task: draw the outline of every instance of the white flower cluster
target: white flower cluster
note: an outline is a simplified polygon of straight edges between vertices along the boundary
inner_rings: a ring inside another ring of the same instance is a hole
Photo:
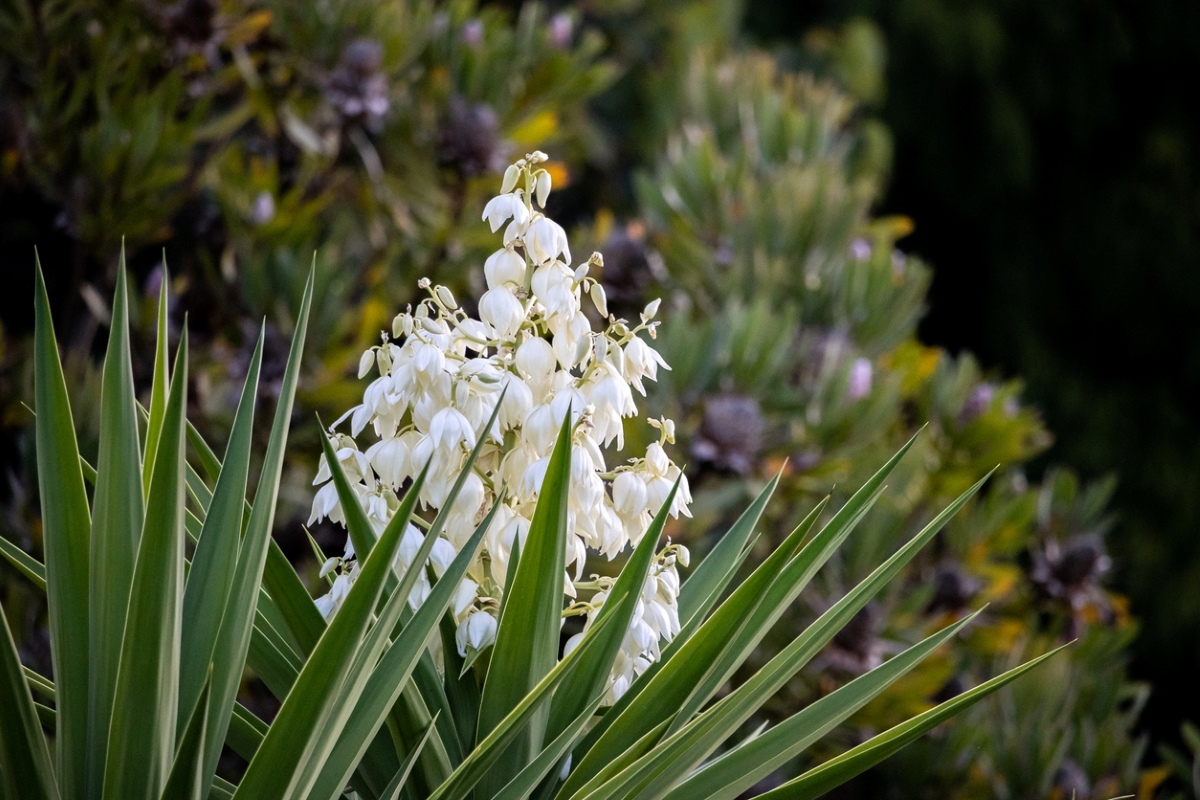
[[[503,247],[487,258],[484,269],[488,290],[480,299],[478,320],[463,312],[447,287],[420,283],[429,296],[394,319],[392,332],[361,356],[359,378],[378,370],[362,400],[330,428],[331,443],[372,525],[381,532],[399,504],[397,493],[428,461],[430,468],[419,498],[422,508],[441,510],[481,430],[499,404],[499,412],[473,468],[449,513],[443,536],[433,547],[431,559],[436,575],[446,568],[497,499],[501,501],[481,552],[457,591],[452,608],[458,627],[458,650],[465,657],[491,645],[513,542],[524,541],[556,438],[569,409],[573,425],[564,591],[573,602],[563,614],[592,616],[604,602],[610,579],[582,580],[589,549],[610,559],[641,538],[678,478],[681,485],[668,512],[687,515],[691,499],[686,479],[662,447],[675,439],[671,420],[651,420],[661,437],[640,457],[609,469],[604,452],[614,441],[622,448],[624,419],[638,414],[632,391],[645,395],[644,379],[655,380],[664,360],[639,334],[655,337],[658,300],[646,307],[637,326],[609,315],[602,286],[587,273],[603,263],[599,253],[573,270],[565,231],[542,212],[552,182],[540,151],[520,160],[506,170],[500,195],[489,201],[482,216],[496,233],[504,225]],[[659,653],[660,640],[670,640],[678,631],[676,562],[687,564],[686,548],[670,544],[657,556],[613,676],[609,699],[614,701]],[[327,560],[321,575],[337,574],[330,592],[317,602],[327,618],[340,606],[359,570],[349,541],[343,557]],[[345,524],[328,465],[322,459],[310,522],[325,518]],[[411,524],[402,542],[396,568],[406,569],[423,541],[423,533]],[[427,597],[430,586],[423,574],[410,600],[417,607]],[[596,331],[582,307],[586,293],[603,323]],[[377,440],[363,451],[355,441],[370,425]],[[590,601],[577,601],[578,590],[596,589]],[[349,434],[335,432],[348,419]]]

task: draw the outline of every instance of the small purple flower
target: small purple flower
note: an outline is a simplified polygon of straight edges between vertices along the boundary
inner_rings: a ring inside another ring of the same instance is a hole
[[[959,417],[961,423],[965,425],[972,422],[989,410],[994,396],[994,386],[988,382],[977,385],[963,405]]]
[[[873,369],[871,363],[868,359],[860,357],[853,362],[850,371],[847,392],[850,399],[856,401],[868,395],[872,389]]]
[[[571,16],[566,13],[558,13],[550,21],[548,27],[548,33],[550,41],[558,48],[565,49],[569,47],[573,32],[573,22]]]
[[[850,251],[853,258],[860,261],[866,260],[870,258],[872,251],[871,244],[865,239],[860,237],[853,240],[850,245]]]
[[[484,35],[484,27],[482,21],[478,19],[473,19],[465,23],[462,30],[462,38],[465,43],[473,47],[477,47],[482,43]]]
[[[274,199],[272,195],[269,191],[264,190],[258,194],[254,202],[251,216],[252,220],[255,225],[263,225],[272,221],[276,213],[276,209]]]

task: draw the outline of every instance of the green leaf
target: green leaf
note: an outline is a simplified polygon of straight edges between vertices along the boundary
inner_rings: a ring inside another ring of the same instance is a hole
[[[241,704],[236,702],[230,721],[225,743],[248,762],[252,759],[270,727]]]
[[[184,556],[184,416],[186,411],[188,371],[187,334],[186,326],[180,340],[171,388],[162,423],[130,595],[109,732],[103,788],[105,800],[152,800],[160,795],[168,776],[175,747]],[[61,696],[62,682],[56,682]]]
[[[168,328],[167,323],[169,278],[164,251],[162,266],[162,272],[158,307],[156,348],[151,391],[151,400],[143,466],[143,491],[148,496],[151,480],[156,458],[158,442],[163,424],[170,379],[168,360]]]
[[[263,585],[286,620],[291,634],[307,656],[312,651],[326,627],[325,621],[299,577],[279,546],[273,539],[267,539],[266,565],[261,571]]]
[[[583,728],[595,713],[604,697],[604,691],[598,691],[590,701],[586,702],[578,715],[563,727],[550,743],[495,796],[495,800],[525,800],[552,769],[556,767],[578,738]],[[610,635],[612,630],[619,630],[615,624],[609,627]],[[671,500],[668,500],[662,508],[669,509]]]
[[[744,684],[688,724],[644,759],[589,796],[593,800],[612,797],[634,796],[649,785],[665,792],[672,777],[677,778],[715,748],[831,640],[836,633],[889,581],[978,490],[990,475],[990,473],[948,507],[874,572],[839,601]],[[669,751],[675,759],[665,757]]]
[[[478,728],[478,737],[486,736],[554,666],[558,656],[562,606],[568,493],[572,448],[570,411],[565,416],[547,468],[515,576],[506,589],[506,595],[481,699]],[[540,748],[548,717],[547,708],[537,712],[523,736],[519,737],[508,754],[484,777],[477,794],[482,798],[489,798],[510,781]]]
[[[903,723],[855,747],[843,754],[760,796],[766,800],[811,800],[822,795],[889,757],[902,748],[972,704],[1031,670],[1063,649],[1064,645],[990,680]]]
[[[409,753],[391,781],[380,795],[380,800],[398,800],[401,791],[417,759],[435,728],[436,719],[429,724],[424,735],[420,741]]]
[[[297,796],[307,796],[323,775],[329,775],[335,785],[313,793],[318,797],[332,788],[334,797],[341,790],[373,734],[374,729],[362,737],[361,749],[331,769],[323,770],[333,759],[339,739],[358,702],[372,670],[390,641],[389,636],[399,621],[408,601],[408,596],[432,550],[435,537],[429,536],[423,543],[398,588],[388,600],[375,620],[369,632],[365,633],[351,663],[346,666],[345,677],[330,699],[330,709],[319,730],[312,732],[311,756],[300,768],[294,791]],[[428,463],[414,481],[381,536],[379,541],[395,541],[397,550],[405,534],[429,469]],[[336,481],[340,479],[339,490],[344,484],[346,495],[339,493],[344,510],[347,504],[358,505],[357,497],[350,488],[340,463],[330,458],[330,467]],[[414,664],[421,650],[423,639],[411,648]],[[390,561],[387,571],[381,579],[380,597],[389,572],[394,575]],[[370,563],[372,556],[368,554],[360,563]],[[390,704],[379,713],[380,723]],[[343,612],[339,610],[334,616],[335,622]]]
[[[610,616],[596,621],[585,634],[580,644],[551,670],[492,730],[465,759],[449,778],[430,796],[427,800],[460,800],[475,787],[505,753],[515,738],[520,735],[573,668],[575,661],[591,658],[597,642],[602,641],[601,634],[617,617]]]
[[[697,770],[663,796],[670,800],[732,800],[791,759],[799,755],[958,633],[979,615],[976,611],[831,693],[812,703],[766,732],[738,746]]]
[[[811,512],[789,536],[683,645],[665,653],[652,676],[623,709],[611,709],[601,724],[606,728],[597,738],[585,741],[586,753],[570,775],[558,797],[570,797],[618,755],[625,743],[637,739],[668,715],[677,715],[672,725],[676,730],[691,719],[680,712],[687,705],[689,715],[720,685],[717,681],[746,656],[746,643],[762,636],[762,623],[782,613],[781,602],[798,589],[794,584],[796,580],[806,580],[832,553],[878,496],[884,480],[916,440],[914,436],[848,500],[794,560],[790,560],[821,513],[825,501]],[[781,592],[769,592],[786,567],[792,584],[780,579]]]
[[[207,511],[188,575],[183,599],[178,728],[177,733],[181,735],[205,686],[211,683],[211,667],[221,625],[237,568],[248,479],[256,395],[265,334],[261,332],[249,366],[231,432],[224,460]]]
[[[732,576],[728,569],[743,551],[767,504],[772,497],[782,475],[782,471],[767,483],[765,487],[703,560],[691,572],[681,586],[677,602],[681,625],[686,625],[695,614],[704,615],[712,608]]]
[[[33,670],[27,667],[22,667],[28,683],[31,690],[51,701],[55,701],[55,693],[53,683]]]
[[[334,704],[359,652],[404,532],[406,523],[388,526],[367,558],[344,603],[317,644],[249,766],[235,796],[258,800],[302,796],[308,787],[298,785],[304,766],[317,750],[320,733],[336,710]]]
[[[834,520],[802,547],[801,552],[788,563],[767,591],[762,601],[754,610],[748,622],[737,634],[732,645],[721,654],[692,692],[668,734],[683,726],[681,721],[691,719],[736,671],[823,565],[841,545],[873,505],[885,487],[880,486],[871,497],[855,508],[854,513],[840,519],[836,514]],[[820,512],[820,505],[797,529],[798,537],[794,534],[780,548],[786,552],[805,537]]]
[[[675,717],[671,716],[661,722],[641,737],[633,744],[611,761],[603,766],[597,774],[571,796],[585,796],[640,759],[657,745],[668,727],[673,721]]]
[[[0,715],[0,789],[3,797],[36,800],[57,800],[59,796],[45,738],[6,617],[0,607],[0,625],[3,629],[0,639],[0,708],[5,709]]]
[[[34,362],[36,416],[35,421],[37,465],[46,567],[48,612],[53,668],[58,685],[60,717],[55,740],[59,787],[66,798],[82,797],[86,788],[89,652],[84,644],[90,639],[89,562],[91,520],[75,431],[40,264],[36,276]]]
[[[102,379],[99,444],[90,545],[90,589],[91,617],[89,651],[89,714],[87,768],[88,796],[99,796],[102,788],[110,719],[139,538],[145,520],[139,431],[128,327],[128,305],[124,251],[122,247],[113,306],[113,313]]]
[[[714,613],[687,642],[668,659],[636,698],[610,722],[606,713],[607,729],[587,752],[568,779],[559,796],[568,798],[624,749],[624,744],[638,739],[667,716],[675,716],[674,726],[680,724],[679,712],[694,690],[722,661],[722,656],[734,645],[737,635],[766,596],[767,591],[787,564],[790,552],[809,530],[824,506],[823,500],[789,536]]]
[[[45,591],[47,586],[44,566],[33,557],[23,551],[20,547],[0,536],[0,554],[12,565],[43,591]]]
[[[453,600],[454,594],[474,559],[499,506],[498,500],[432,589],[429,595],[392,643],[387,641],[386,633],[392,627],[377,625],[364,652],[370,657],[364,666],[370,669],[357,693],[346,697],[345,702],[353,711],[348,717],[311,793],[313,798],[334,798],[346,782],[398,699],[405,684],[424,651],[424,646]],[[389,600],[389,604],[406,605],[412,586],[408,577],[419,575],[428,559],[433,537],[432,529],[406,573],[400,588]],[[386,651],[380,660],[377,655],[385,646]],[[411,488],[408,496],[416,496]]]
[[[202,770],[203,762],[204,741],[206,734],[210,682],[206,680],[192,712],[191,716],[184,729],[171,771],[160,800],[202,800],[201,792],[204,782]]]
[[[254,630],[253,623],[258,593],[271,571],[272,555],[277,552],[283,566],[276,565],[275,572],[285,576],[266,588],[286,617],[289,608],[302,608],[304,603],[316,618],[316,625],[323,631],[324,622],[293,569],[271,538],[276,504],[312,298],[315,272],[315,258],[307,281],[282,382],[269,441],[253,505],[239,552],[237,565],[213,655],[212,693],[203,772],[206,780],[214,773],[233,709]],[[302,601],[295,598],[295,592],[302,596]],[[301,617],[289,617],[289,623]]]
[[[678,488],[678,479],[613,585],[596,618],[613,614],[617,621],[611,626],[604,642],[600,644],[594,657],[578,665],[552,700],[546,736],[556,737],[570,725],[597,693],[603,694],[611,675],[613,663],[629,630],[631,620],[639,602],[642,590],[654,559],[656,548]]]
[[[465,659],[457,653],[456,626],[450,612],[445,612],[439,623],[443,655],[445,692],[453,715],[453,719],[460,743],[465,752],[469,752],[475,745],[480,697],[479,685],[474,672],[469,670]]]

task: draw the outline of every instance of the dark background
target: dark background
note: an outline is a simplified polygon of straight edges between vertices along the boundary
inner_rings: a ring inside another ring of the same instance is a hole
[[[1200,719],[1200,694],[1192,686],[1200,670],[1200,231],[1200,4],[1152,0],[1140,2],[1004,0],[833,0],[804,4],[753,0],[747,10],[746,29],[752,37],[783,47],[808,29],[866,15],[880,26],[888,44],[887,97],[876,110],[895,136],[894,173],[881,212],[911,215],[917,230],[901,245],[927,258],[936,267],[929,311],[920,331],[927,343],[974,351],[988,368],[1027,379],[1027,399],[1041,408],[1057,441],[1042,463],[1067,462],[1091,477],[1115,471],[1121,482],[1114,504],[1120,517],[1109,542],[1117,562],[1116,587],[1127,594],[1143,628],[1136,645],[1133,675],[1156,684],[1145,722],[1159,736],[1174,737],[1181,718]]]

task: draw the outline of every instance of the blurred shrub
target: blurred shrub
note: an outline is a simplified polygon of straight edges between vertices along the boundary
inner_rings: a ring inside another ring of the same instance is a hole
[[[695,522],[671,532],[697,545],[778,470],[785,475],[762,536],[779,542],[814,497],[862,483],[861,465],[878,463],[926,422],[928,427],[885,496],[749,666],[760,663],[912,533],[919,522],[1000,463],[994,485],[766,711],[766,722],[835,688],[819,674],[858,675],[981,599],[988,601],[993,632],[971,631],[863,711],[834,744],[843,748],[1059,640],[1081,638],[1052,679],[996,699],[852,786],[843,797],[1102,797],[1137,785],[1144,743],[1132,733],[1146,689],[1125,681],[1124,652],[1135,626],[1105,585],[1108,482],[1084,487],[1066,470],[1030,487],[1021,467],[1051,442],[1038,414],[1020,402],[1021,384],[982,374],[974,359],[923,346],[914,338],[931,277],[928,267],[896,247],[914,224],[904,217],[872,217],[891,167],[891,135],[859,103],[882,92],[883,41],[869,22],[815,33],[784,59],[743,46],[734,37],[742,7],[728,0],[686,4],[599,0],[554,14],[528,3],[512,13],[471,3],[349,1],[331,4],[194,0],[171,4],[14,4],[0,19],[0,158],[4,237],[15,257],[15,290],[4,299],[3,442],[13,464],[31,463],[21,401],[28,398],[26,243],[50,250],[48,282],[80,287],[57,318],[71,320],[67,366],[79,420],[95,418],[97,374],[89,355],[103,336],[117,248],[123,236],[139,283],[134,336],[150,342],[153,300],[164,277],[158,247],[168,241],[173,288],[192,310],[193,417],[217,428],[228,426],[260,318],[268,324],[263,383],[276,389],[306,270],[318,249],[311,369],[301,378],[300,414],[348,407],[362,389],[349,372],[421,275],[478,295],[487,229],[473,216],[508,155],[537,147],[552,153],[556,197],[604,256],[603,277],[612,311],[632,319],[658,293],[672,309],[659,341],[672,368],[649,398],[648,415],[675,417],[696,491]],[[298,437],[282,493],[280,543],[296,561],[309,557],[297,514],[306,511],[318,442]],[[36,551],[39,533],[28,477],[16,467],[7,476],[4,523],[9,537]],[[23,616],[27,658],[48,668],[36,601],[6,579],[4,606]],[[645,447],[637,424],[626,434],[631,449]],[[134,364],[141,386],[151,365]]]

